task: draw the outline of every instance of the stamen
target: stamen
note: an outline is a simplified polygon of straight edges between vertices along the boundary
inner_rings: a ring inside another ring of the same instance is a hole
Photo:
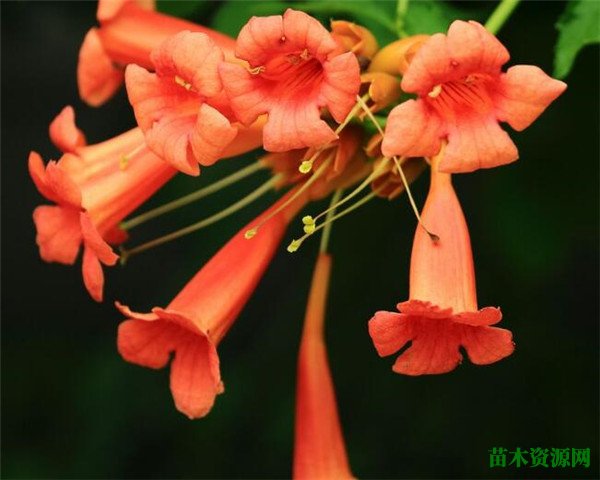
[[[266,67],[264,66],[259,66],[252,68],[248,68],[248,72],[253,75],[257,75],[263,73],[266,69]]]
[[[192,84],[186,81],[178,75],[175,75],[175,83],[181,87],[185,88],[188,92],[192,89]]]
[[[352,191],[352,192],[335,204],[331,206],[326,210],[320,213],[314,218],[315,222],[320,218],[326,215],[331,211],[335,209],[344,204],[357,195],[363,190],[369,186],[371,182],[380,176],[382,172],[386,169],[390,159],[384,157],[380,164],[374,169],[368,177],[364,179],[362,183]]]
[[[181,237],[211,225],[235,213],[254,201],[264,194],[277,184],[283,178],[283,174],[277,174],[245,197],[219,212],[201,221],[181,229],[128,250],[124,249],[121,252],[121,263],[123,264],[132,256]]]
[[[440,84],[436,85],[435,85],[432,90],[428,93],[428,96],[432,98],[436,98],[442,91],[442,85]]]
[[[260,222],[257,226],[250,229],[245,233],[245,238],[250,239],[255,236],[259,229],[272,218],[288,206],[302,194],[323,175],[333,158],[333,154],[328,157],[304,184],[285,202],[277,209]]]
[[[327,215],[326,219],[323,225],[325,227],[321,236],[321,240],[319,248],[320,253],[326,253],[328,248],[329,240],[333,223],[332,219],[335,213],[335,208],[333,208]],[[343,194],[343,189],[337,189],[334,193],[330,202],[330,205],[336,205],[339,201]],[[314,233],[315,229],[313,227],[313,231],[310,233]]]
[[[232,174],[221,179],[208,186],[165,204],[121,223],[120,228],[124,230],[129,230],[146,222],[152,219],[199,200],[235,183],[260,170],[266,168],[265,164],[259,160],[237,171]]]
[[[422,223],[420,215],[413,197],[407,180],[404,173],[400,162],[395,155],[393,158],[401,178],[410,203],[412,207],[419,224],[428,235],[433,242],[439,241],[439,236],[434,233],[429,231]],[[367,115],[375,125],[381,135],[384,135],[383,129],[379,125],[371,112],[361,98],[357,96],[358,101]]]
[[[374,198],[375,198],[381,189],[371,192],[350,206],[338,213],[327,218],[326,221],[316,227],[315,232],[320,230],[331,224],[337,220],[350,213]],[[311,235],[306,234],[298,239],[294,239],[287,247],[287,251],[291,253],[297,251],[305,240]],[[325,235],[325,231],[324,233],[321,245],[329,239]],[[342,192],[340,190],[340,197]],[[327,244],[325,243],[325,249]],[[325,241],[324,238],[327,238]]]

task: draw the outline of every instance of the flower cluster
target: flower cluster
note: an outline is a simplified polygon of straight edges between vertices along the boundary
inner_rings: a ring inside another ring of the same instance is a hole
[[[298,364],[294,478],[351,478],[324,341],[324,315],[331,264],[327,246],[332,222],[374,198],[394,199],[405,192],[413,205],[418,222],[413,243],[408,300],[398,304],[398,312],[377,311],[367,326],[378,355],[387,356],[402,350],[392,369],[407,376],[451,372],[461,360],[461,346],[474,364],[491,364],[513,353],[512,332],[494,326],[502,317],[499,307],[478,308],[472,251],[466,221],[452,183],[452,174],[505,165],[518,159],[517,148],[498,122],[506,122],[517,131],[527,128],[567,86],[532,66],[517,66],[501,71],[510,56],[504,46],[478,22],[454,21],[446,34],[410,36],[380,49],[370,30],[347,21],[331,21],[331,31],[304,12],[289,9],[281,15],[251,18],[234,39],[204,27],[155,12],[151,2],[100,0],[97,15],[100,26],[90,29],[81,47],[77,74],[80,97],[91,106],[99,106],[124,83],[138,126],[104,142],[88,146],[84,134],[77,128],[73,109],[67,106],[50,125],[50,137],[63,156],[45,165],[37,152],[29,155],[29,173],[39,192],[53,205],[39,206],[33,213],[42,260],[72,265],[83,246],[83,281],[89,293],[97,301],[103,300],[103,269],[160,244],[212,224],[238,210],[270,189],[287,190],[276,203],[241,229],[198,272],[165,308],[155,307],[148,313],[138,313],[116,301],[117,308],[127,318],[118,327],[117,348],[125,361],[156,369],[170,365],[170,386],[176,408],[191,419],[206,416],[223,390],[217,349],[255,289],[281,243],[291,221],[312,201],[332,196],[331,206],[320,214],[302,216],[304,235],[290,243],[287,250],[294,252],[317,231],[323,232],[302,334]],[[134,226],[219,190],[258,170],[269,170],[270,180],[246,197],[194,225],[131,248],[123,245]],[[266,151],[257,162],[187,196],[133,218],[126,218],[179,172],[195,176],[224,158],[233,157],[258,148]],[[429,168],[431,189],[420,215],[408,185]]]

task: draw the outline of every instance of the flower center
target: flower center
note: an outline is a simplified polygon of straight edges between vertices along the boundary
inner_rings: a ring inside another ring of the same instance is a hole
[[[468,113],[488,113],[493,106],[490,96],[487,89],[488,76],[473,74],[467,76],[461,80],[452,81],[441,84],[435,85],[427,95],[426,100],[432,106],[445,118],[452,118],[458,115]]]
[[[273,92],[276,96],[283,97],[296,96],[300,93],[304,95],[309,95],[315,91],[321,84],[323,77],[323,69],[321,64],[318,59],[312,57],[308,51],[304,49],[305,50],[278,56],[270,60],[261,68],[259,73],[261,77],[268,81],[273,82]]]

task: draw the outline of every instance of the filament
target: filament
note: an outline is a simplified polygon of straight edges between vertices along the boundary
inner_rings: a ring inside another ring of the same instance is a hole
[[[418,210],[410,189],[409,184],[406,178],[399,160],[396,156],[392,156],[405,188],[408,198],[419,224],[428,235],[432,241],[436,242],[439,241],[439,236],[434,233],[429,231],[423,224]],[[357,96],[357,101],[361,106],[363,110],[373,123],[381,135],[384,136],[384,131],[383,130],[374,117],[374,116],[368,107],[364,102],[361,97]]]
[[[124,264],[130,257],[134,255],[194,232],[213,224],[227,217],[240,210],[257,199],[268,191],[282,179],[282,174],[277,174],[245,197],[219,212],[207,218],[196,223],[128,250],[124,249],[121,250],[121,263]]]
[[[305,183],[301,185],[299,189],[284,203],[261,221],[257,226],[246,231],[245,236],[248,240],[255,236],[258,231],[263,225],[293,202],[321,177],[333,159],[333,155],[330,155],[319,167]]]
[[[267,166],[259,160],[236,172],[215,182],[207,187],[203,188],[144,213],[120,224],[120,228],[124,230],[129,230],[142,224],[152,219],[179,208],[201,199],[239,181]]]
[[[315,232],[320,230],[331,224],[335,221],[350,213],[361,206],[373,199],[382,189],[380,189],[371,192],[350,206],[338,213],[327,218],[327,220],[315,228]],[[287,248],[288,252],[292,253],[298,250],[298,249],[307,238],[313,234],[306,234],[301,237],[292,241]]]

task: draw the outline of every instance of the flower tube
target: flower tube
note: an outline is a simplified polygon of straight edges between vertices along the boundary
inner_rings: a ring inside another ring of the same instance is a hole
[[[325,308],[331,268],[331,256],[321,252],[316,263],[306,313],[298,361],[293,479],[345,479],[354,478],[350,470],[338,413],[334,388],[328,363],[324,335]]]
[[[409,300],[397,305],[400,313],[380,311],[369,321],[369,333],[380,356],[388,356],[402,349],[409,341],[412,345],[398,357],[393,367],[394,372],[410,375],[437,374],[452,371],[461,361],[460,346],[464,347],[471,361],[481,365],[493,363],[511,354],[514,349],[511,331],[489,326],[500,322],[502,315],[499,308],[489,307],[478,310],[473,260],[468,229],[460,204],[451,183],[451,175],[438,171],[439,156],[431,164],[431,185],[421,220],[439,236],[439,240],[434,242],[420,226],[416,230],[411,259]]]
[[[90,105],[97,106],[108,100],[122,84],[125,66],[131,62],[149,69],[154,68],[150,58],[150,53],[169,37],[185,30],[207,34],[225,53],[226,57],[233,57],[235,42],[232,38],[206,27],[158,12],[153,11],[153,2],[99,0],[97,16],[101,26],[90,29],[86,35],[80,50],[77,72],[78,87],[81,98]]]

